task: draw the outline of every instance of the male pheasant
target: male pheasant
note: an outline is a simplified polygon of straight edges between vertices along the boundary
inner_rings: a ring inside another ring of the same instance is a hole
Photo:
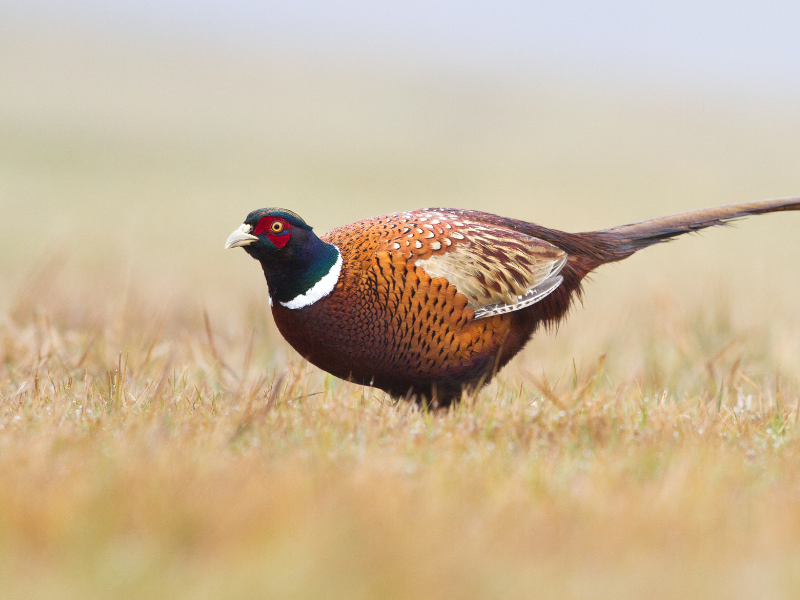
[[[445,405],[488,382],[527,342],[540,325],[554,325],[566,315],[573,299],[581,294],[581,280],[600,265],[624,259],[639,250],[689,232],[721,224],[738,217],[787,210],[800,210],[800,197],[745,203],[696,211],[595,232],[566,233],[519,220],[471,210],[434,208],[389,214],[342,226],[319,238],[299,215],[281,208],[265,208],[250,212],[243,225],[229,236],[224,248],[242,247],[260,263],[266,277],[274,320],[281,334],[306,360],[340,378],[382,389],[394,396]]]

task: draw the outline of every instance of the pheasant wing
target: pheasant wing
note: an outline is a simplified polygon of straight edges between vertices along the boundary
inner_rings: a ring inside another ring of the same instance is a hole
[[[512,229],[480,221],[461,218],[445,211],[416,211],[407,214],[415,221],[405,228],[411,234],[405,233],[393,243],[396,250],[413,252],[416,257],[416,266],[422,268],[431,278],[444,277],[467,297],[469,306],[474,310],[476,319],[519,310],[540,301],[555,290],[563,280],[559,273],[567,261],[567,253],[555,245]]]

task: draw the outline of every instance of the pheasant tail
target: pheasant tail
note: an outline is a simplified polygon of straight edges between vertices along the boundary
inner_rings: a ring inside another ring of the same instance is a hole
[[[655,244],[669,241],[673,238],[684,234],[698,231],[710,227],[727,224],[733,220],[748,216],[783,211],[800,210],[800,197],[787,198],[748,202],[692,211],[639,222],[591,233],[603,242],[599,248],[608,253],[603,262],[612,262],[624,259],[636,252]]]

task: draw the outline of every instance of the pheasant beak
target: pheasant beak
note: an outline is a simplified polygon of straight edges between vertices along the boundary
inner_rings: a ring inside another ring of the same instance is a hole
[[[249,233],[252,231],[252,226],[244,223],[229,236],[225,244],[225,249],[246,246],[254,242],[259,240],[259,238]]]

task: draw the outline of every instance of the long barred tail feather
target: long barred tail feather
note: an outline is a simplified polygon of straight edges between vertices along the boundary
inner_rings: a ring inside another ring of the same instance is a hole
[[[601,244],[609,253],[605,262],[611,262],[624,259],[637,251],[658,243],[669,241],[674,237],[711,227],[728,224],[732,220],[748,216],[783,211],[800,210],[800,197],[784,198],[740,203],[677,214],[617,227],[592,233],[605,243]]]

